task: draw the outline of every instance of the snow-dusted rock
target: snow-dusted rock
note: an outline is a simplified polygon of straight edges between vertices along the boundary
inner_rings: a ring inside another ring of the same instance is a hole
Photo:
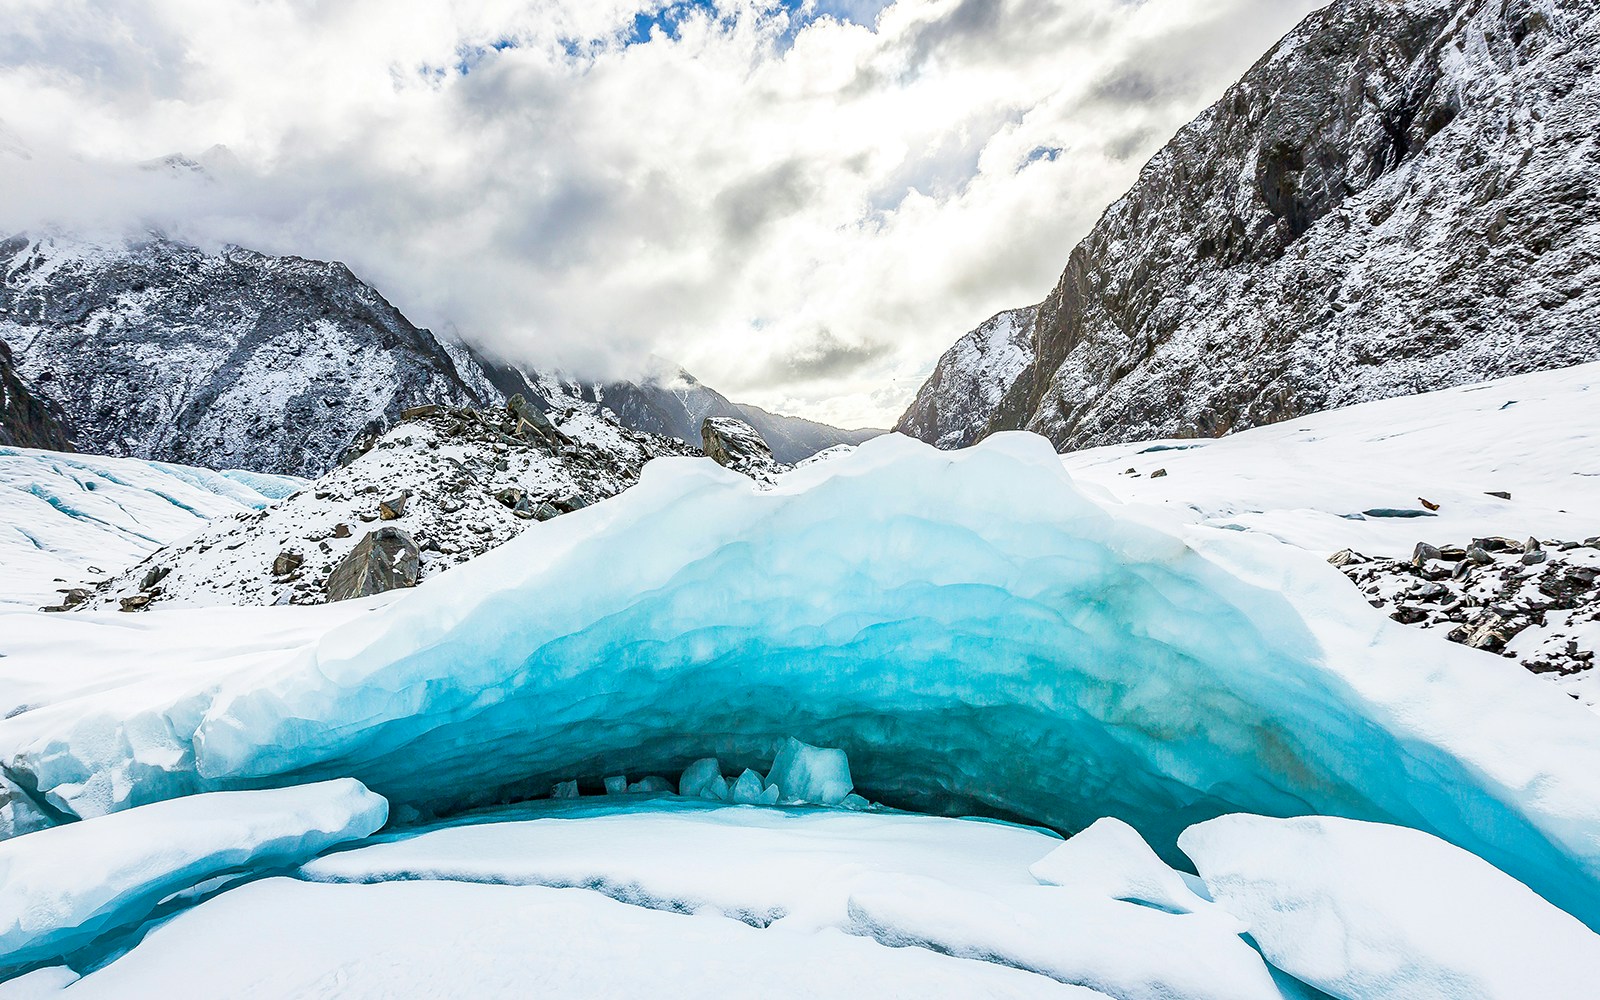
[[[415,570],[400,575],[412,582],[427,579],[508,541],[537,521],[598,502],[631,486],[651,457],[688,454],[689,450],[673,441],[634,433],[606,418],[578,412],[560,422],[566,444],[555,445],[541,433],[517,433],[516,419],[508,411],[442,407],[424,410],[384,433],[361,455],[270,508],[216,521],[195,535],[147,556],[100,587],[86,607],[117,608],[127,598],[149,596],[143,607],[233,604],[318,603],[329,599],[330,585],[340,599],[385,589],[334,580],[335,569],[354,555],[370,533],[388,527],[408,535],[419,549]],[[357,559],[345,576],[372,565],[372,559]],[[165,570],[158,581],[146,583],[152,569]]]
[[[1031,369],[1034,357],[1033,332],[1038,306],[1003,311],[961,338],[939,359],[936,368],[893,430],[947,449],[966,447],[986,436],[993,421],[1007,427],[1000,415],[1002,401]],[[1009,427],[1021,422],[1014,416]]]
[[[353,439],[416,403],[487,404],[462,378],[446,349],[427,331],[419,329],[342,264],[262,254],[232,246],[213,253],[156,235],[123,242],[48,235],[0,241],[0,339],[11,345],[19,375],[66,412],[78,451],[179,462],[216,468],[244,466],[263,472],[316,476],[333,467]]]
[[[705,455],[723,466],[761,481],[768,481],[779,472],[780,468],[766,442],[755,428],[741,420],[729,417],[711,417],[704,420],[701,428],[702,450]]]
[[[1324,817],[1284,819],[1232,814],[1190,828],[1179,839],[1218,904],[1247,921],[1251,935],[1273,965],[1338,998],[1403,997],[1416,1000],[1576,998],[1593,994],[1595,969],[1600,967],[1600,936],[1482,859],[1428,834],[1407,828]]]
[[[900,427],[933,443],[961,444],[969,435],[1021,427],[1044,434],[1062,450],[1139,439],[1207,437],[1342,405],[1600,359],[1600,236],[1592,209],[1600,174],[1593,152],[1600,115],[1600,26],[1591,0],[1338,0],[1310,16],[1144,166],[1139,179],[1073,251],[1055,288],[1038,308],[1024,373],[1001,365],[1011,387],[993,406],[975,389],[1006,382],[975,374],[953,379],[944,363],[902,419]],[[945,359],[984,358],[990,323],[964,338]]]
[[[107,932],[142,920],[163,898],[211,878],[249,866],[272,867],[303,862],[331,845],[367,836],[384,826],[388,804],[356,781],[347,779],[260,791],[222,792],[184,797],[0,841],[0,977],[67,954]]]

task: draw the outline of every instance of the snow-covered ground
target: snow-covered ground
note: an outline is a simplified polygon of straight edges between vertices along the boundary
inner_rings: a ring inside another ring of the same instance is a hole
[[[258,510],[306,485],[304,480],[249,472],[221,472],[160,462],[0,447],[0,608],[34,608],[61,603],[63,589],[87,586],[144,558],[150,552],[200,531],[215,519]]]
[[[1486,535],[1582,540],[1600,534],[1600,362],[1338,409],[1214,439],[1158,441],[1095,448],[1068,454],[1062,460],[1077,482],[1096,486],[1118,502],[1155,505],[1201,525],[1258,532],[1325,556],[1349,547],[1370,555],[1410,558],[1416,541],[1463,544]],[[1408,513],[1414,516],[1373,516],[1368,511]]]
[[[176,889],[136,934],[51,958],[36,941],[23,978],[0,986],[3,1000],[26,996],[749,995],[1313,998],[1295,977],[1342,997],[1399,985],[1404,995],[1561,996],[1599,960],[1600,891],[1600,721],[1529,673],[1389,620],[1324,560],[1338,548],[1408,556],[1417,540],[1459,543],[1484,534],[1582,539],[1597,533],[1595,365],[1335,412],[1220,440],[1053,455],[1039,439],[1009,435],[954,455],[892,437],[793,471],[767,491],[702,459],[668,459],[619,497],[546,522],[410,591],[316,607],[156,609],[145,613],[0,614],[0,814],[38,807],[0,872],[32,871],[20,910],[55,913],[73,866],[36,862],[59,834],[150,826],[171,798],[216,790],[356,777],[389,801],[390,827],[304,864]],[[1067,842],[1032,827],[895,812],[733,805],[671,795],[592,794],[716,754],[729,777],[771,765],[785,735],[849,750],[849,782],[874,801],[950,813],[986,810],[1089,835]],[[1332,819],[1292,828],[1209,818],[1239,812],[1378,820],[1425,832]],[[1436,932],[1445,913],[1462,933]]]

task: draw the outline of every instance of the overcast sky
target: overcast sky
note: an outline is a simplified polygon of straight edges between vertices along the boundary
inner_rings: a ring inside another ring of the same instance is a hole
[[[950,342],[994,312],[1043,299],[1075,244],[1170,135],[1215,98],[1319,0],[819,0],[644,3],[639,0],[478,0],[0,0],[0,222],[5,229],[159,227],[184,238],[345,261],[418,323],[493,347],[516,361],[626,376],[655,352],[735,398],[836,423],[888,425]],[[207,177],[135,165],[177,151],[205,163]]]

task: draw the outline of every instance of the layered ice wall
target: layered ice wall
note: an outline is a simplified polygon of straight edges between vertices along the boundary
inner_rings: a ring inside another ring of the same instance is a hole
[[[0,722],[3,763],[54,808],[83,815],[189,791],[355,776],[397,805],[439,810],[547,791],[558,780],[672,772],[713,753],[730,769],[765,768],[786,736],[847,751],[856,791],[874,800],[932,811],[1005,814],[1074,831],[1107,814],[1129,821],[1172,861],[1179,830],[1230,810],[1289,816],[1310,812],[1392,821],[1428,830],[1482,855],[1594,925],[1600,920],[1600,721],[1528,677],[1386,622],[1320,560],[1261,541],[1201,528],[1174,529],[1107,512],[1078,492],[1043,439],[1011,434],[952,455],[898,437],[875,440],[851,456],[792,472],[768,493],[704,460],[661,460],[623,497],[537,526],[515,541],[328,634],[275,668],[239,674],[166,714],[90,719],[9,741]]]

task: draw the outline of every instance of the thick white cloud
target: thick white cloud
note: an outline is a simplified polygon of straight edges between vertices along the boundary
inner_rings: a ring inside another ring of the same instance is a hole
[[[419,323],[457,330],[518,360],[623,375],[651,352],[675,359],[724,392],[773,408],[849,424],[892,421],[930,361],[958,335],[997,310],[1042,299],[1076,241],[1168,136],[1214,97],[1319,0],[824,0],[797,10],[758,0],[676,4],[641,43],[643,1],[235,0],[2,0],[8,25],[0,40],[0,223],[5,229],[153,225],[192,239],[345,260]],[[196,155],[217,143],[232,152],[204,157],[210,179],[132,165],[179,150]]]

